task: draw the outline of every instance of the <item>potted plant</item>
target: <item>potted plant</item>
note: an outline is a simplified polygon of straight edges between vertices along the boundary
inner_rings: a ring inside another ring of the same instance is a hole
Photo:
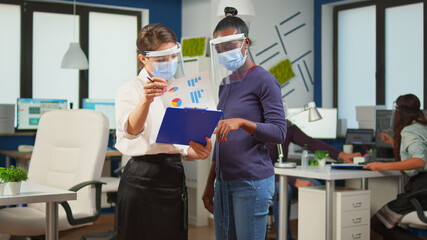
[[[329,158],[329,154],[328,151],[318,150],[316,151],[315,152],[315,159],[317,160],[319,168],[324,168],[325,164],[326,164],[326,160]]]
[[[20,194],[21,182],[26,180],[28,179],[28,175],[27,171],[21,168],[11,165],[8,169],[4,170],[4,173],[2,174],[2,178],[5,183],[8,183],[10,190],[10,194],[12,195],[16,195]]]
[[[6,169],[4,167],[0,167],[0,196],[3,196],[4,192],[5,184],[4,177]]]

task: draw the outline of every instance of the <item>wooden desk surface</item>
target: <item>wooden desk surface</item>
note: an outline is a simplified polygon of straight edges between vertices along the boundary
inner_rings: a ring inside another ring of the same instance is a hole
[[[111,148],[107,148],[106,156],[107,158],[110,157],[118,157],[122,156],[121,152],[120,152],[117,150]]]
[[[0,150],[0,154],[2,154],[6,156],[8,156],[12,158],[17,158],[21,159],[28,160],[31,158],[31,152],[19,152],[15,150]]]

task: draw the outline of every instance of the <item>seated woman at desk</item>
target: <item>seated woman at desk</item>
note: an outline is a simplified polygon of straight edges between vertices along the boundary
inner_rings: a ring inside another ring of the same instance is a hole
[[[283,161],[286,162],[288,157],[288,148],[291,142],[300,146],[308,145],[308,150],[313,152],[317,150],[325,150],[329,152],[330,157],[337,160],[342,159],[343,161],[351,163],[353,158],[357,156],[361,156],[360,153],[354,153],[348,154],[341,151],[335,148],[320,140],[314,139],[308,136],[299,128],[291,122],[287,120],[287,129],[286,138],[282,145],[284,153]],[[303,187],[316,185],[320,185],[319,181],[315,179],[288,177],[288,223],[289,225],[290,202],[292,198],[292,194],[293,190],[299,187]],[[275,194],[273,201],[273,208],[276,227],[276,232],[278,229],[278,197],[279,189],[278,178],[276,175]],[[273,164],[277,161],[278,155],[277,144],[266,144],[270,151],[270,157]],[[288,224],[288,239],[291,239],[291,235],[289,226]]]
[[[427,121],[423,113],[420,109],[420,101],[414,94],[406,94],[398,97],[394,105],[394,109],[395,113],[393,121],[393,127],[394,137],[384,133],[380,133],[382,141],[392,145],[396,162],[375,162],[367,164],[364,168],[376,171],[391,170],[398,170],[403,171],[410,177],[403,193],[398,195],[396,199],[387,203],[371,218],[371,226],[374,231],[384,237],[384,239],[420,239],[407,230],[396,225],[404,215],[415,210],[412,204],[406,197],[410,194],[418,190],[427,189],[427,168],[426,164],[427,154]],[[422,199],[419,199],[423,209],[427,209],[427,196]]]

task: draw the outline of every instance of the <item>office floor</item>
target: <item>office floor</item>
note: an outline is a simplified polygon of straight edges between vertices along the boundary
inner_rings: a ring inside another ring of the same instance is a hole
[[[112,214],[107,214],[101,216],[93,225],[85,227],[70,230],[66,231],[60,232],[59,236],[60,240],[74,240],[79,239],[84,234],[98,232],[105,232],[112,229],[113,225],[114,219]],[[213,223],[208,226],[202,227],[189,226],[189,240],[215,240]],[[291,230],[294,236],[296,235],[297,227],[297,220],[291,220]],[[266,236],[271,239],[276,239],[276,232],[274,226]]]
[[[106,232],[111,229],[112,229],[114,221],[114,216],[111,214],[107,214],[105,215],[101,215],[99,219],[92,225],[80,228],[60,232],[59,237],[60,240],[78,240],[82,235],[90,233]],[[209,226],[201,227],[189,226],[189,240],[215,240],[213,222],[211,221]],[[298,239],[297,233],[298,225],[298,221],[295,219],[290,221],[290,226],[293,237],[294,240]],[[276,240],[276,231],[274,226],[267,232],[267,240]],[[371,240],[383,240],[378,236],[376,235],[371,232]],[[23,240],[27,238],[14,238],[14,240]],[[427,240],[427,238],[420,238],[424,240]]]

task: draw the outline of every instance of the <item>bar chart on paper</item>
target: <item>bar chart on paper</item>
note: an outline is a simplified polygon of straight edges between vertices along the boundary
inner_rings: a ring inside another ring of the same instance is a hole
[[[201,94],[204,90],[202,88],[201,90],[193,91],[195,92],[190,92],[190,96],[191,96],[192,103],[199,103],[199,99],[202,97]]]
[[[201,82],[201,76],[196,76],[196,77],[189,80],[187,80],[188,86],[191,87],[195,87],[195,83],[196,85],[200,80]]]

